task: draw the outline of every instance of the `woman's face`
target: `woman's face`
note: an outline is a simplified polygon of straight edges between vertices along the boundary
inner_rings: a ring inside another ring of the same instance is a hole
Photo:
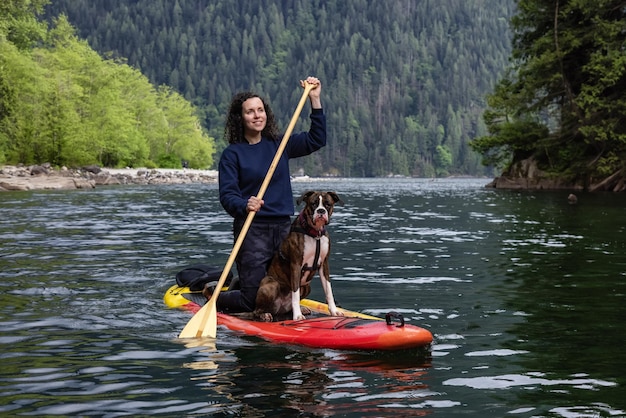
[[[252,135],[256,136],[258,133],[262,132],[266,125],[266,115],[264,106],[262,100],[257,97],[253,97],[242,102],[242,114],[244,126],[244,134]]]

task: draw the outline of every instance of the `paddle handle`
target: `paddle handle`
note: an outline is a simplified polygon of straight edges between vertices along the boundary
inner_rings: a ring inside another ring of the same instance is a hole
[[[258,193],[256,197],[262,199],[267,189],[276,168],[293,130],[310,91],[316,86],[305,81],[304,91],[289,124],[281,142]],[[250,219],[250,224],[256,212],[252,211],[248,215],[246,222]]]
[[[215,309],[218,295],[228,276],[228,272],[230,271],[255,215],[256,211],[250,211],[248,214],[217,284],[216,289],[205,307],[202,318],[195,334],[196,338],[204,336],[208,336],[212,338],[216,338],[216,323],[208,324],[209,318],[215,318],[215,323],[217,319],[216,316],[211,314]],[[262,199],[267,189],[281,157],[288,142],[295,125],[310,92],[316,85],[304,81],[304,91],[289,124],[266,175],[258,193],[256,197]],[[178,338],[183,338],[193,333],[185,327]],[[192,325],[192,321],[187,325]],[[208,325],[210,329],[205,329]]]

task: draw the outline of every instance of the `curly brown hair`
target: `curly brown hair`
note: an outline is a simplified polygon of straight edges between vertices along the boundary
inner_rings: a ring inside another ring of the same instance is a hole
[[[266,125],[262,132],[262,136],[277,140],[279,136],[278,128],[275,119],[274,115],[268,103],[259,95],[249,91],[237,93],[232,100],[227,115],[224,132],[224,138],[231,144],[246,142],[244,135],[244,126],[242,114],[242,105],[247,100],[255,97],[261,100],[265,109],[266,117]]]

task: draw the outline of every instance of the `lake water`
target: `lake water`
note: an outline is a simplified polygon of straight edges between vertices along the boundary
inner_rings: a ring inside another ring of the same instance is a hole
[[[333,241],[331,268],[336,299],[343,307],[376,315],[398,310],[408,322],[430,329],[436,339],[428,352],[405,351],[396,353],[345,352],[272,344],[220,328],[214,344],[193,344],[176,338],[191,316],[186,312],[167,309],[161,299],[180,268],[200,262],[224,266],[232,248],[231,221],[219,205],[216,185],[127,186],[81,191],[0,192],[0,416],[98,416],[387,417],[432,416],[451,417],[626,417],[626,236],[626,194],[578,194],[578,205],[568,205],[566,192],[517,192],[484,189],[487,179],[422,180],[418,179],[308,180],[294,183],[295,195],[309,189],[336,190],[346,204],[337,207],[329,228]],[[320,282],[315,278],[312,297],[322,298]]]

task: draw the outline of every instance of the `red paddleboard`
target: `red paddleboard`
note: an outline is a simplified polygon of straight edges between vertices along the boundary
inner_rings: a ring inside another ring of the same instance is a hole
[[[385,319],[342,309],[344,316],[329,316],[327,305],[320,302],[304,299],[300,303],[314,313],[303,320],[294,321],[290,319],[271,322],[263,322],[250,319],[250,315],[230,315],[222,313],[217,314],[218,325],[224,326],[231,330],[258,337],[271,342],[292,344],[318,348],[325,348],[341,350],[401,350],[429,346],[433,339],[432,334],[426,329],[406,323],[400,315],[392,313],[387,314]],[[203,296],[186,288],[175,285],[168,289],[163,299],[167,306],[197,312],[203,302]]]

